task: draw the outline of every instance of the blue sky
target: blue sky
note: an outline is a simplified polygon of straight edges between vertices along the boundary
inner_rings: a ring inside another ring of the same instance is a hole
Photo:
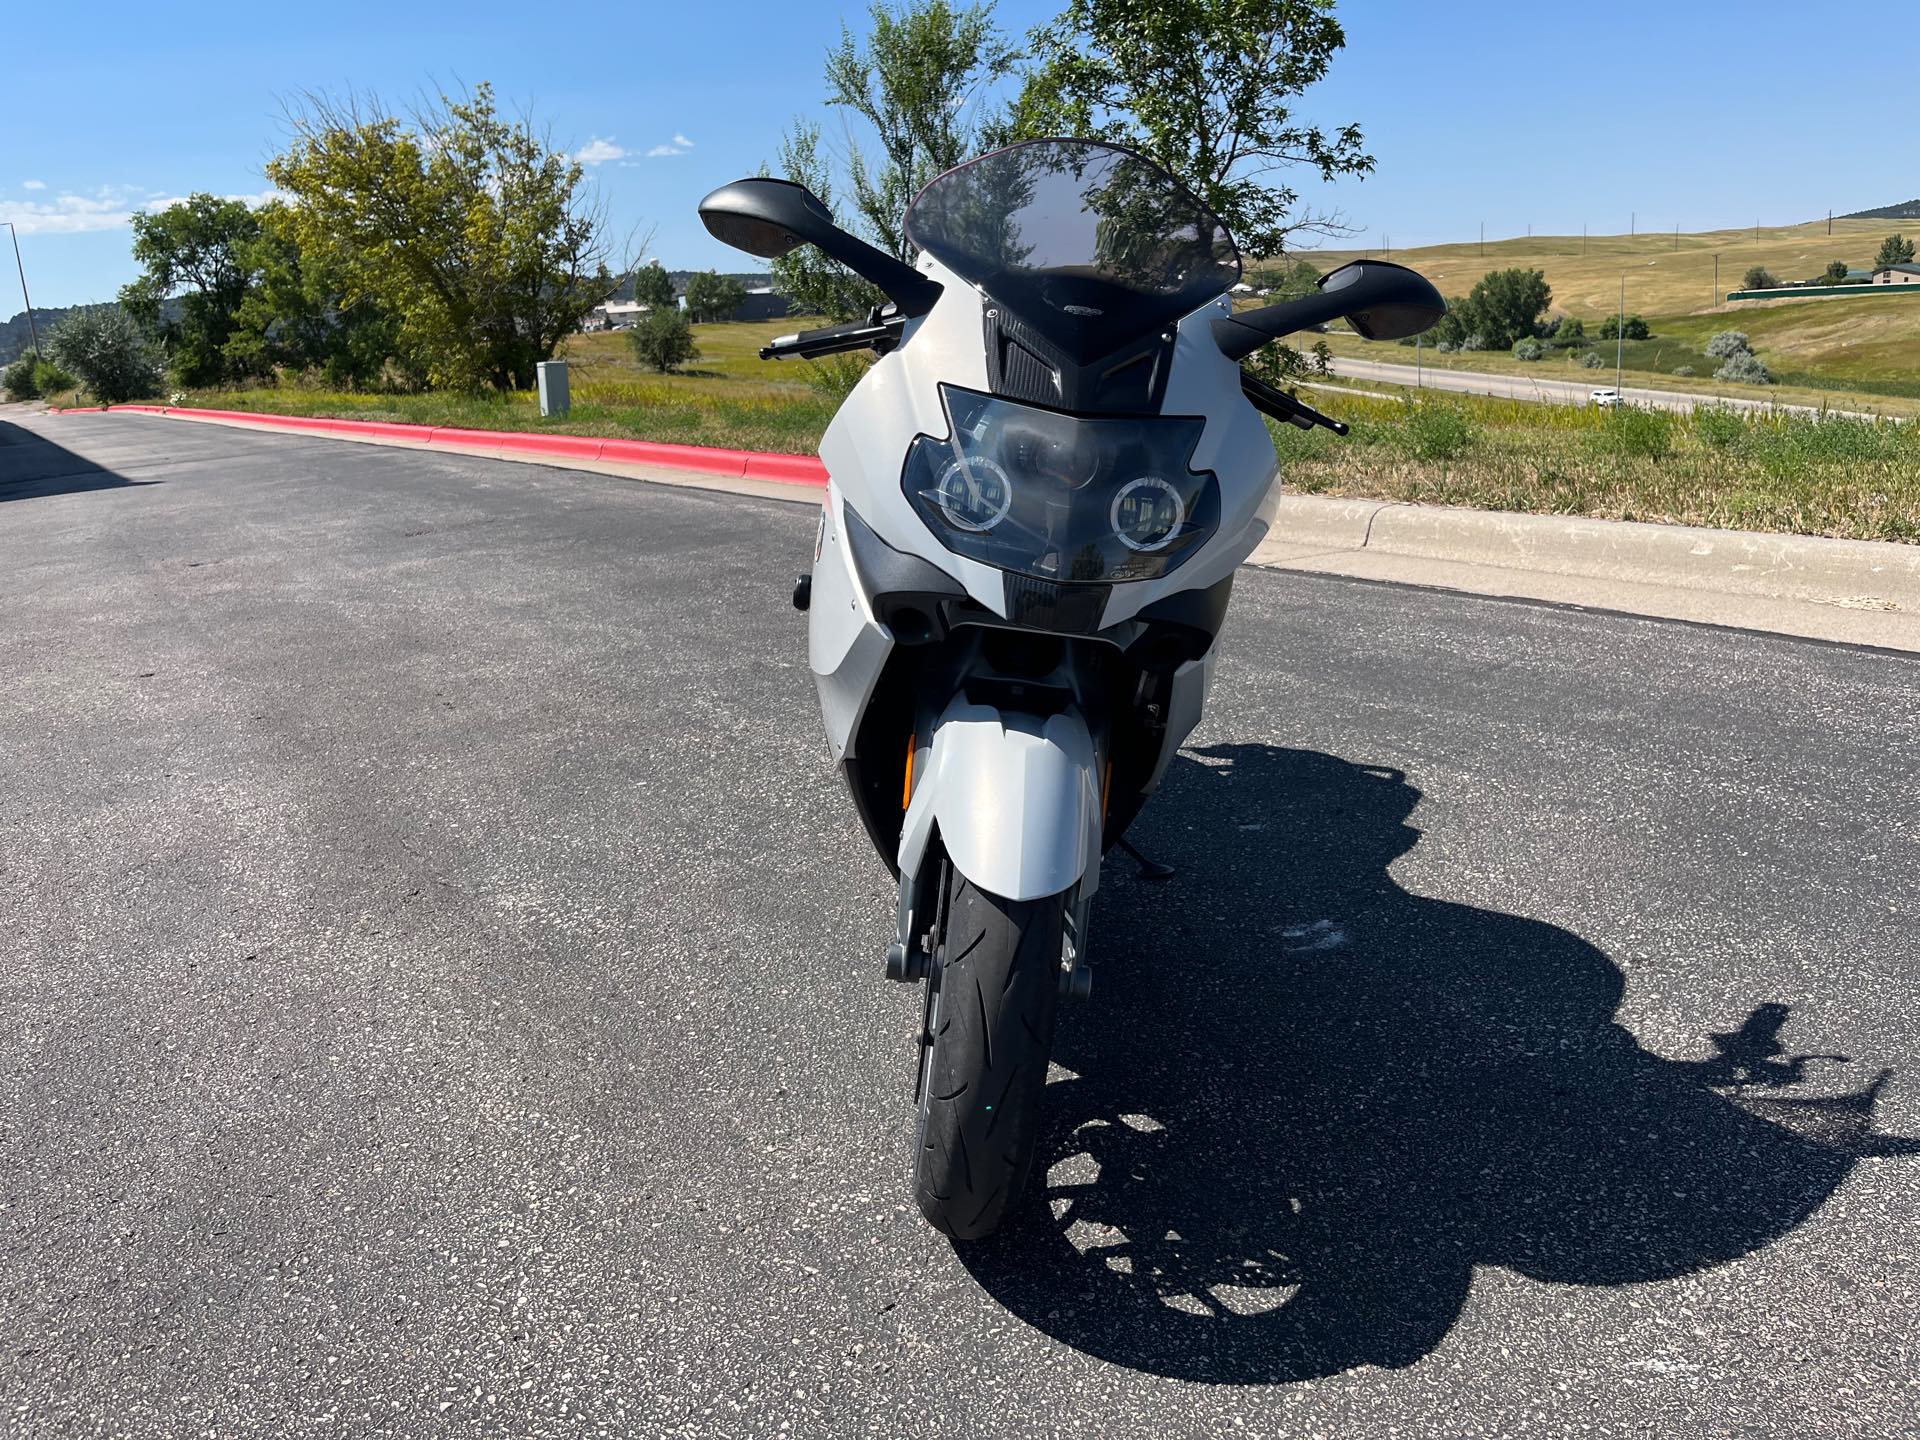
[[[846,15],[859,27],[865,7],[826,0],[737,0],[701,5],[335,3],[327,7],[203,4],[185,9],[108,1],[77,12],[43,4],[15,6],[7,23],[9,142],[0,152],[0,220],[15,220],[37,305],[107,298],[133,274],[125,216],[134,207],[197,190],[249,196],[268,190],[261,168],[281,137],[281,97],[305,89],[370,88],[397,102],[436,82],[491,80],[506,100],[531,103],[563,143],[602,160],[590,168],[622,231],[656,229],[653,251],[671,267],[735,264],[700,228],[692,209],[704,191],[774,158],[780,130],[799,113],[822,115],[819,59]],[[1911,100],[1920,64],[1920,28],[1893,19],[1901,12],[1817,12],[1800,4],[1627,1],[1603,7],[1462,0],[1345,0],[1349,46],[1302,110],[1324,123],[1361,122],[1380,167],[1374,178],[1308,194],[1345,211],[1371,245],[1386,233],[1394,246],[1506,234],[1625,231],[1633,212],[1642,230],[1782,223],[1920,197]],[[1057,8],[1050,0],[1000,0],[1003,27],[1021,33]],[[11,265],[0,269],[0,315],[21,308]]]

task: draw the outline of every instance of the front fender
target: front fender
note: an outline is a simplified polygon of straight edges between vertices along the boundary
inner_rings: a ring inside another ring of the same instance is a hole
[[[1080,882],[1083,898],[1096,889],[1101,855],[1102,798],[1097,753],[1084,721],[1071,711],[1043,718],[1000,710],[959,699],[943,714],[928,748],[917,758],[915,782],[902,826],[899,865],[903,877],[915,875],[935,830],[954,866],[979,888],[1007,900],[1031,900],[1062,893]]]

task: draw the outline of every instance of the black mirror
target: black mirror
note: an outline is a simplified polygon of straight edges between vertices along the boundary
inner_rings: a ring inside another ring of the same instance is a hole
[[[1368,340],[1395,340],[1425,332],[1446,313],[1445,301],[1429,280],[1409,268],[1383,261],[1359,260],[1340,267],[1322,278],[1318,293],[1213,321],[1214,337],[1225,355],[1238,360],[1282,336],[1342,318]]]
[[[907,264],[838,228],[827,206],[799,183],[768,177],[749,177],[716,189],[701,202],[698,213],[709,232],[722,242],[764,259],[779,258],[804,243],[811,243],[880,288],[906,316],[925,315],[941,292],[941,286]]]
[[[1382,261],[1363,260],[1352,262],[1329,273],[1321,282],[1322,295],[1338,297],[1348,308],[1340,315],[1364,338],[1371,340],[1397,340],[1423,333],[1445,315],[1446,305],[1436,288],[1424,277],[1409,268]]]
[[[810,191],[795,182],[765,177],[738,180],[709,194],[699,205],[699,215],[710,233],[725,244],[762,258],[779,258],[807,241],[807,230],[833,224],[830,212]]]

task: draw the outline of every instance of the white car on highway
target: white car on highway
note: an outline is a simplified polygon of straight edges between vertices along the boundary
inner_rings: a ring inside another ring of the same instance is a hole
[[[1613,407],[1621,404],[1621,397],[1619,391],[1614,388],[1601,388],[1590,391],[1590,401],[1593,405],[1603,407]]]

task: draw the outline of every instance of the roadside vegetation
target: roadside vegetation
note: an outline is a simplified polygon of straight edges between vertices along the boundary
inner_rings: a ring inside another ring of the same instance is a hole
[[[1350,436],[1275,427],[1286,487],[1307,493],[1863,539],[1920,542],[1920,425],[1706,407],[1687,415],[1629,406],[1611,409],[1465,396],[1444,399],[1322,388],[1311,393],[1314,405],[1350,424]]]

